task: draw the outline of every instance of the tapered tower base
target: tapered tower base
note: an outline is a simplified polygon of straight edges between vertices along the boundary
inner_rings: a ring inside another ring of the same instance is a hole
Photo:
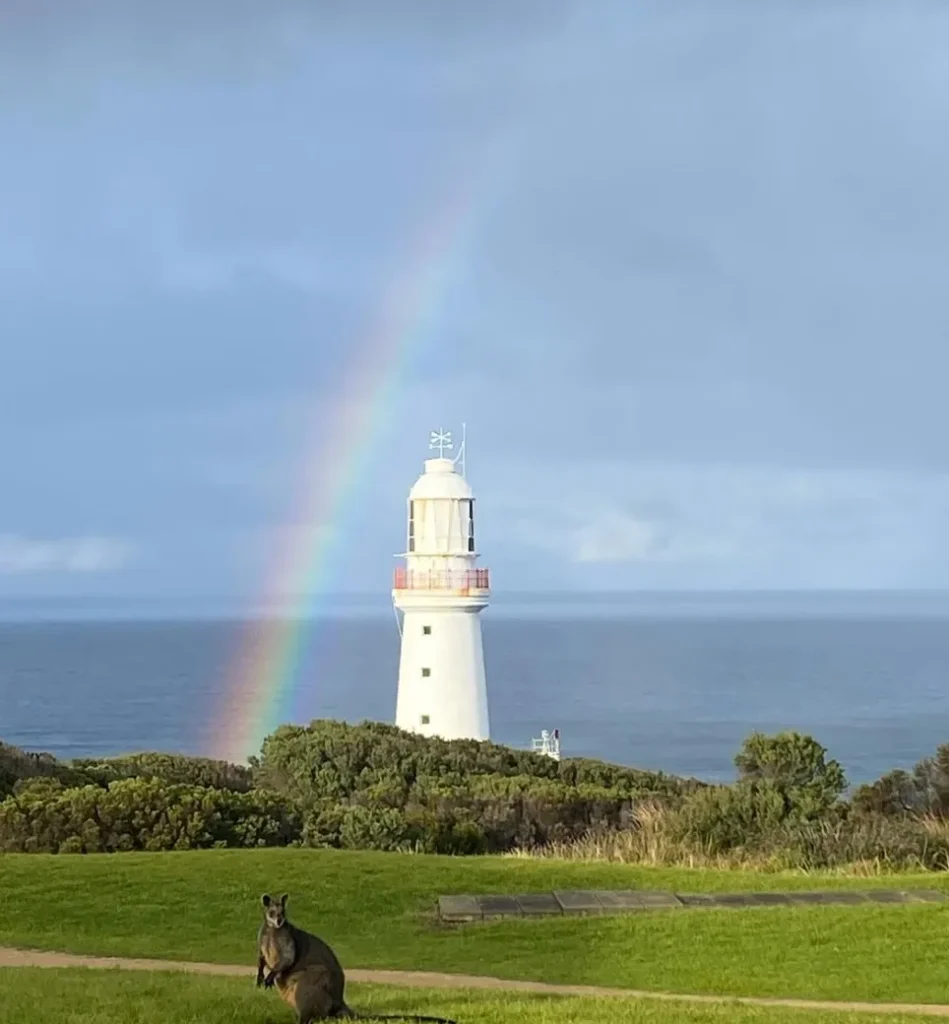
[[[402,623],[402,637],[395,725],[405,730],[446,739],[468,738],[482,740],[489,739],[489,719],[481,627],[478,608],[465,609],[433,607],[431,601],[427,609],[405,611]]]

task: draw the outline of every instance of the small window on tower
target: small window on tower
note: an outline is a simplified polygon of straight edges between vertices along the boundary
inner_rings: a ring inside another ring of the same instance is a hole
[[[469,506],[468,528],[467,549],[468,551],[473,553],[475,550],[474,527],[474,504],[473,500],[469,500],[468,504]]]
[[[430,723],[430,719],[429,715],[420,715],[420,721],[422,725],[426,725]]]
[[[431,635],[431,625],[422,625],[422,631],[423,635]]]
[[[414,552],[415,548],[415,518],[414,501],[409,501],[408,544],[408,552]]]
[[[421,673],[422,677],[430,677],[430,667],[421,667]]]

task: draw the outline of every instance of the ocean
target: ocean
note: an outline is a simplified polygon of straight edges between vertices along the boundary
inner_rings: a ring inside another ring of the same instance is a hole
[[[528,595],[500,601],[482,615],[493,739],[524,748],[544,729],[560,728],[563,752],[716,781],[734,778],[733,758],[743,738],[753,730],[799,729],[816,737],[843,766],[851,783],[867,781],[894,767],[909,767],[949,738],[949,597],[920,597],[741,595]],[[156,750],[203,754],[214,717],[233,685],[237,658],[251,624],[220,613],[176,618],[168,611],[63,608],[7,614],[0,624],[0,740],[64,757]],[[382,600],[344,599],[334,615],[311,623],[292,719],[394,720],[399,639],[393,615]]]

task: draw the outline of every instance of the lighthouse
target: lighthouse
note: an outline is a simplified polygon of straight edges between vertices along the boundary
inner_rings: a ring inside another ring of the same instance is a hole
[[[431,434],[430,447],[439,454],[427,460],[408,497],[406,550],[400,556],[406,563],[395,569],[392,594],[396,610],[401,613],[401,645],[395,725],[405,730],[446,739],[467,738],[486,741],[489,737],[489,721],[480,614],[489,602],[489,570],[477,566],[474,496],[464,474],[464,440],[456,460],[444,455],[452,449],[451,433],[440,431]]]

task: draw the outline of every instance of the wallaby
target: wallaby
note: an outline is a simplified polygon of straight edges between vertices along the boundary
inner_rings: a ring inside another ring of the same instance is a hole
[[[413,1015],[359,1015],[347,1006],[344,997],[345,976],[342,968],[332,949],[319,938],[291,924],[286,915],[287,893],[276,900],[266,893],[261,896],[264,917],[258,931],[257,948],[257,986],[276,987],[281,997],[297,1014],[297,1024],[308,1024],[329,1018],[348,1018],[364,1020],[401,1020],[439,1024],[456,1024],[444,1018]]]

